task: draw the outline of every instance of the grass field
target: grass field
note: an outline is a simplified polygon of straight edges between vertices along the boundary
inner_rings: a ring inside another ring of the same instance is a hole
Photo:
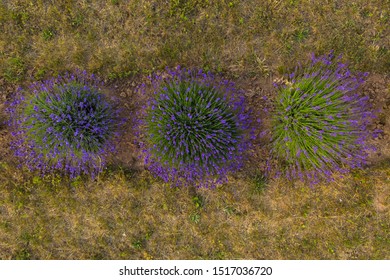
[[[10,135],[6,125],[0,125],[0,259],[390,259],[390,2],[386,0],[357,1],[263,0],[230,1],[218,0],[143,0],[17,1],[5,0],[0,3],[0,115],[2,123],[7,119],[4,109],[6,100],[10,100],[18,87],[68,71],[84,69],[104,79],[111,94],[119,97],[131,116],[137,87],[150,73],[179,65],[218,72],[237,83],[238,88],[245,90],[249,109],[263,108],[262,96],[273,96],[272,81],[290,70],[300,61],[306,62],[312,52],[319,55],[333,50],[344,57],[355,71],[368,71],[370,75],[362,90],[370,99],[375,108],[381,110],[373,126],[383,130],[378,139],[371,140],[378,150],[370,155],[370,165],[343,178],[336,177],[336,181],[312,187],[299,182],[292,183],[283,178],[265,180],[261,171],[264,161],[261,141],[253,149],[253,154],[242,171],[231,175],[229,182],[214,189],[174,188],[153,177],[137,159],[137,148],[131,143],[132,131],[126,132],[117,154],[107,169],[94,180],[83,178],[73,180],[54,174],[43,177],[18,166],[9,148]]]

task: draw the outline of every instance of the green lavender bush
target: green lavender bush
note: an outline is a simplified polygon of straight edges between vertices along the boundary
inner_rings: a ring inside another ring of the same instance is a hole
[[[157,76],[153,78],[153,96],[146,111],[145,132],[147,136],[145,154],[149,169],[166,181],[172,181],[179,185],[189,183],[199,186],[213,185],[226,179],[226,175],[228,171],[236,170],[242,166],[243,153],[247,146],[245,131],[248,121],[248,117],[244,111],[244,100],[240,92],[235,89],[233,83],[226,81],[217,82],[212,74],[199,71],[194,71],[178,68],[174,70],[168,70],[169,78],[164,78]]]
[[[345,64],[341,62],[341,56],[336,58],[331,54],[319,57],[313,56],[310,65],[305,68],[297,67],[295,72],[289,75],[287,81],[281,85],[276,85],[278,90],[275,107],[272,118],[272,154],[280,163],[277,175],[284,174],[290,179],[308,180],[312,183],[317,183],[321,178],[332,179],[331,174],[336,171],[345,173],[352,168],[361,168],[365,163],[369,146],[366,142],[373,134],[367,129],[374,115],[368,102],[368,97],[360,95],[358,91],[366,75],[361,73],[353,75]]]
[[[119,112],[102,92],[98,89],[98,83],[93,76],[88,76],[85,72],[81,72],[76,75],[69,75],[33,84],[28,90],[21,90],[14,101],[10,104],[9,109],[11,116],[10,124],[15,138],[12,144],[15,153],[28,168],[32,170],[38,169],[43,172],[50,172],[54,170],[60,170],[74,177],[83,174],[95,175],[104,168],[106,155],[114,149],[113,139],[117,132],[117,128],[120,123]]]

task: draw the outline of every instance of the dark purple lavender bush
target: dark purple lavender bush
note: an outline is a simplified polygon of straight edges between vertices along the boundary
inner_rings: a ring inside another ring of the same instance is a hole
[[[146,137],[145,144],[145,160],[150,170],[167,182],[171,182],[177,185],[189,185],[209,187],[224,181],[228,172],[241,168],[244,154],[248,144],[246,134],[248,127],[248,117],[244,110],[244,99],[242,93],[236,90],[232,82],[226,81],[217,82],[212,74],[178,68],[174,70],[168,70],[167,77],[155,75],[152,79],[152,97],[146,109],[145,120],[142,126]]]
[[[11,114],[10,123],[15,140],[12,144],[15,153],[27,166],[31,170],[39,170],[44,173],[59,169],[73,177],[83,174],[94,176],[101,171],[105,164],[107,153],[113,150],[113,141],[119,122],[118,111],[99,89],[99,84],[93,76],[87,76],[85,72],[74,75],[67,75],[59,78],[33,84],[28,90],[20,90],[8,110]]]
[[[283,85],[279,85],[275,109],[273,113],[272,142],[272,155],[280,161],[280,174],[284,174],[290,179],[296,179],[307,180],[314,184],[321,178],[332,179],[331,175],[334,171],[345,173],[352,168],[361,168],[366,161],[368,145],[366,140],[373,135],[367,128],[374,116],[368,101],[368,97],[359,94],[358,89],[364,81],[365,74],[353,75],[344,63],[340,62],[341,57],[335,58],[332,52],[328,55],[320,57],[313,57],[310,65],[305,68],[298,67],[295,72],[289,75],[288,79]]]

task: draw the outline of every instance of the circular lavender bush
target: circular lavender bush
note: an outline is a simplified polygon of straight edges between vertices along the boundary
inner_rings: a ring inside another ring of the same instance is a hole
[[[153,95],[148,104],[143,129],[146,137],[145,146],[145,158],[150,170],[167,182],[171,181],[178,185],[186,185],[191,184],[197,186],[209,187],[226,180],[227,173],[241,168],[243,159],[243,154],[246,149],[248,142],[245,136],[245,132],[248,127],[248,118],[244,111],[244,99],[241,93],[235,89],[233,84],[225,80],[218,83],[212,74],[178,68],[174,70],[169,70],[165,77],[157,75],[151,78]]]
[[[98,83],[93,76],[87,76],[85,72],[75,75],[67,75],[59,78],[33,84],[28,91],[20,90],[8,110],[12,114],[10,123],[16,140],[12,143],[15,153],[27,166],[31,170],[39,170],[45,173],[55,170],[61,170],[73,177],[83,174],[94,176],[104,168],[107,153],[113,150],[113,141],[119,122],[118,111],[113,106],[98,87]]]
[[[272,154],[279,160],[281,172],[290,179],[308,180],[312,183],[317,183],[321,177],[331,180],[331,174],[335,171],[345,173],[351,168],[362,167],[367,156],[366,152],[369,147],[366,140],[372,135],[367,128],[374,116],[368,102],[368,98],[357,93],[358,88],[364,81],[365,74],[352,75],[345,64],[340,62],[341,57],[335,58],[331,52],[328,56],[313,57],[310,65],[304,69],[298,68],[290,75],[285,83],[277,86],[278,90],[275,109],[272,118],[273,122],[272,131]]]

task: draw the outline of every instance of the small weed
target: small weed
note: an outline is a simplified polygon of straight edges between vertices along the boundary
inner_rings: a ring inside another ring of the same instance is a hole
[[[17,252],[14,258],[16,260],[30,260],[31,258],[31,254],[29,249],[27,248],[22,248],[21,250],[17,251]]]
[[[170,0],[170,5],[169,14],[171,17],[175,17],[179,19],[179,21],[188,21],[190,16],[194,14],[197,10],[199,8],[200,4],[203,1],[192,1],[174,0]]]
[[[224,251],[218,250],[215,254],[215,258],[212,259],[220,260],[224,260],[226,255]]]
[[[107,77],[108,77],[108,80],[124,79],[127,78],[132,77],[140,73],[141,72],[137,69],[133,69],[135,70],[131,70],[119,72],[110,72]],[[150,74],[148,71],[147,73],[143,73],[146,74]]]
[[[163,202],[162,207],[162,208],[164,211],[168,211],[169,209],[169,207],[167,203]]]
[[[136,170],[124,167],[123,166],[122,171],[126,179],[127,180],[131,181],[130,180],[135,178],[136,174]]]
[[[301,214],[303,217],[307,217],[310,211],[311,207],[309,204],[304,205],[301,209]]]
[[[132,246],[136,249],[138,249],[138,250],[143,248],[143,241],[138,239],[132,242]]]
[[[309,29],[305,28],[304,29],[300,29],[296,30],[296,32],[294,34],[294,38],[296,42],[302,42],[308,38],[310,32]]]
[[[11,223],[8,221],[4,221],[0,222],[0,227],[5,230],[7,231],[11,230]]]
[[[44,69],[38,69],[34,75],[34,77],[36,80],[40,80],[43,79],[46,74],[46,70]]]
[[[35,234],[31,233],[25,231],[21,233],[20,238],[22,240],[27,244],[31,243],[29,242],[34,239],[34,235]]]
[[[255,56],[256,67],[260,74],[264,77],[268,77],[270,74],[270,70],[266,63],[265,62],[265,58],[259,58],[255,53],[254,57]]]
[[[3,170],[8,170],[9,168],[9,164],[6,162],[1,161],[0,164],[0,168],[5,169]]]
[[[260,174],[256,174],[253,179],[254,189],[255,192],[260,193],[264,192],[265,188],[266,190],[267,184],[268,182],[266,177],[262,174],[258,173]]]
[[[76,16],[70,19],[71,26],[75,28],[81,26],[84,20],[84,16],[81,14],[77,14]]]
[[[58,174],[51,174],[50,177],[50,182],[53,187],[58,186],[61,184],[62,180],[62,176],[61,176]]]
[[[14,20],[16,24],[20,27],[24,27],[29,19],[29,17],[30,17],[28,13],[23,11],[24,12],[12,12],[11,15],[12,20]]]
[[[6,63],[4,74],[5,79],[10,82],[16,82],[20,81],[23,77],[25,73],[26,69],[24,61],[20,57],[16,56],[17,57],[12,57],[7,60]]]
[[[330,254],[331,253],[333,255],[337,254],[336,253],[335,248],[332,246],[328,246],[328,250]]]
[[[51,28],[46,28],[48,29],[44,29],[42,32],[42,35],[43,39],[47,41],[51,40],[54,36],[55,34],[55,30]]]
[[[32,180],[32,183],[35,185],[40,185],[42,182],[42,177],[38,176],[34,176]]]
[[[144,237],[145,241],[147,241],[152,237],[153,233],[153,231],[148,231],[145,235],[145,239]]]
[[[234,214],[237,214],[237,210],[233,207],[231,206],[227,206],[222,210],[229,216],[230,216]]]
[[[120,175],[124,177],[126,180],[131,181],[136,175],[137,171],[131,168],[124,166],[123,166],[116,164],[111,164],[107,166],[102,175],[106,177],[112,178],[116,176],[116,175]]]
[[[196,209],[202,208],[204,204],[203,198],[201,196],[197,195],[198,196],[194,196],[192,199],[192,200],[194,204]]]
[[[192,213],[190,216],[191,223],[192,222],[196,224],[199,223],[201,218],[200,214],[195,212],[196,213]]]
[[[76,177],[71,179],[71,183],[70,183],[73,188],[78,188],[82,186],[83,182],[82,178],[80,175]]]

